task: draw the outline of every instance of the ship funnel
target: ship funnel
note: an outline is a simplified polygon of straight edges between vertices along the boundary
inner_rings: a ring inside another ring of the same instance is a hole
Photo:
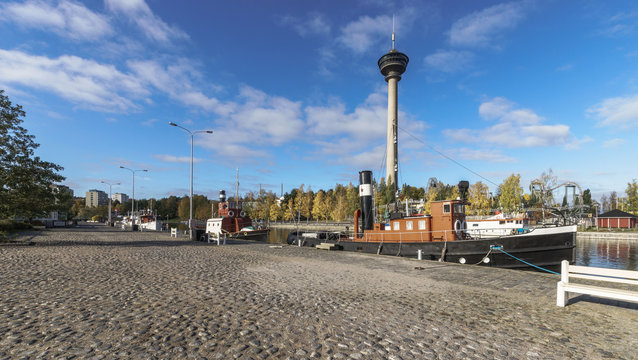
[[[225,190],[220,190],[219,195],[219,201],[221,202],[225,202],[226,200],[226,195]]]
[[[461,200],[465,201],[467,198],[467,194],[469,187],[469,183],[470,182],[463,180],[458,183],[458,187]]]
[[[360,183],[359,190],[361,204],[362,220],[362,230],[372,230],[373,228],[374,217],[373,210],[372,183],[372,172],[368,170],[360,171],[359,176]],[[359,231],[356,228],[355,231]]]

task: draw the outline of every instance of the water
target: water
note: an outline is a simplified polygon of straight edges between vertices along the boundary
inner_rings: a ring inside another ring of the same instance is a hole
[[[634,240],[609,240],[605,239],[591,240],[578,239],[577,241],[575,265],[609,268],[627,270],[638,270],[638,241]]]
[[[638,241],[632,240],[609,240],[605,239],[593,240],[588,240],[578,239],[577,243],[575,261],[575,265],[598,267],[638,271]],[[291,229],[272,228],[270,232],[270,243],[285,243],[287,236]]]

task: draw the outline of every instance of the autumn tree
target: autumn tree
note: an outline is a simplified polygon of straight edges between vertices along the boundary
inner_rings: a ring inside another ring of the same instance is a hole
[[[326,195],[323,190],[319,190],[315,195],[313,201],[312,218],[318,220],[326,220],[327,216],[327,212],[325,209],[326,199],[325,201]]]
[[[490,206],[489,201],[489,189],[487,185],[480,181],[471,185],[469,189],[469,193],[468,200],[470,204],[468,208],[476,214],[481,215],[485,215],[489,213]]]
[[[516,210],[520,206],[523,194],[523,190],[520,184],[520,174],[512,174],[500,185],[498,189],[500,205],[502,206],[504,210],[509,212]]]

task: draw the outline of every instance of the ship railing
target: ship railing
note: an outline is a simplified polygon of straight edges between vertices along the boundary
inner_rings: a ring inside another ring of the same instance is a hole
[[[363,233],[363,238],[364,242],[381,242],[381,243],[390,241],[396,244],[397,240],[396,238],[398,234],[398,243],[408,242],[413,243],[415,242],[415,235],[419,237],[416,242],[431,242],[434,236],[426,236],[430,234],[436,235],[436,241],[442,240],[446,242],[460,238],[465,238],[466,231],[446,230],[427,230],[405,231],[398,231],[386,230],[388,231],[376,232],[372,234],[368,233]]]

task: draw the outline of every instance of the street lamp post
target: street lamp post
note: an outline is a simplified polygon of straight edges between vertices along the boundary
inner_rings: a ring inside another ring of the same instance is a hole
[[[169,122],[169,125],[177,127],[182,129],[186,131],[190,134],[191,140],[191,148],[190,171],[190,196],[189,201],[190,199],[189,220],[189,233],[191,240],[193,236],[192,230],[193,208],[193,155],[194,135],[198,133],[206,133],[211,134],[214,132],[211,130],[202,130],[192,131],[172,122]]]
[[[132,221],[132,226],[134,225],[135,205],[134,186],[135,172],[141,171],[146,172],[149,170],[145,169],[132,169],[122,166],[120,166],[121,169],[125,169],[131,171],[132,175],[132,207],[131,211]]]
[[[103,183],[107,185],[109,185],[109,197],[108,216],[108,223],[110,227],[112,225],[111,220],[111,210],[112,194],[111,196],[112,185],[119,185],[122,183],[109,183],[105,181],[101,181],[101,183]]]

